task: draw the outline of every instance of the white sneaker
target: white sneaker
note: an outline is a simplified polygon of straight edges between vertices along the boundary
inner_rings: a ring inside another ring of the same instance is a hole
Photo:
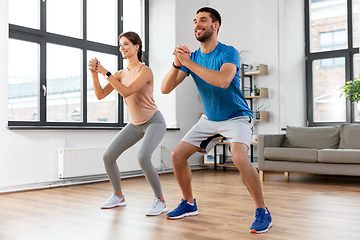
[[[155,216],[155,215],[159,215],[164,212],[168,211],[167,207],[166,206],[166,202],[162,202],[161,200],[156,197],[153,203],[146,212],[146,215]]]
[[[112,208],[118,206],[125,206],[126,204],[125,198],[123,194],[121,198],[119,197],[115,194],[113,194],[109,200],[101,205],[101,208]]]

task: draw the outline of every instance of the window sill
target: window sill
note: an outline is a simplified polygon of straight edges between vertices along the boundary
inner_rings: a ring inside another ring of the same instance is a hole
[[[100,126],[102,127],[96,126],[6,126],[6,129],[11,130],[120,130],[124,128],[122,127],[108,127]],[[180,128],[168,128],[165,130],[180,130]]]

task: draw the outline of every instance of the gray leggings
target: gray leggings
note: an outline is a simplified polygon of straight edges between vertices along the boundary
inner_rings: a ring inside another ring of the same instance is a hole
[[[151,162],[151,158],[153,153],[165,134],[166,128],[166,124],[161,112],[157,111],[149,121],[143,124],[136,125],[129,123],[117,134],[106,149],[103,155],[103,159],[106,171],[112,185],[114,192],[121,191],[121,177],[119,169],[116,163],[117,158],[126,150],[132,146],[141,139],[143,138],[143,141],[141,142],[137,157],[138,157],[139,164],[156,197],[162,196],[162,191],[159,178],[157,172]]]

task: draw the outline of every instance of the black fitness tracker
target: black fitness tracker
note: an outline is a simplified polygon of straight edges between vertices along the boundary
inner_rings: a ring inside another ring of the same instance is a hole
[[[108,78],[112,75],[110,71],[108,71],[105,75],[106,78]]]
[[[174,68],[179,69],[182,67],[180,66],[176,66],[173,61],[172,65]]]

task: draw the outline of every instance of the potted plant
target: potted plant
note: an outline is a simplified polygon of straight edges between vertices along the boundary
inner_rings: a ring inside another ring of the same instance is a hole
[[[350,100],[353,103],[358,103],[360,100],[360,80],[357,78],[356,78],[352,81],[348,81],[342,88],[341,86],[342,92],[340,96],[340,97],[344,95],[345,95],[345,98]],[[360,113],[359,114],[360,116]]]
[[[259,93],[259,88],[256,87],[256,85],[254,85],[254,89],[253,92],[254,90],[254,95],[257,96],[259,96],[260,92]]]

